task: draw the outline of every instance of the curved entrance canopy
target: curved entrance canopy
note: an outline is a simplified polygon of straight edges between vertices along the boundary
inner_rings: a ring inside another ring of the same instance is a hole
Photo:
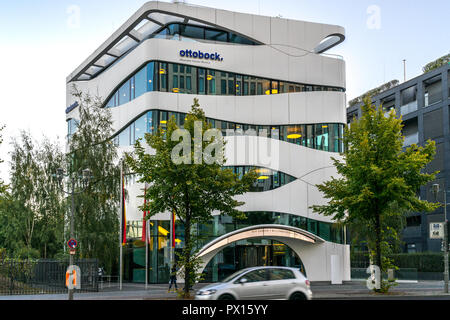
[[[323,243],[325,240],[309,232],[295,227],[282,225],[256,225],[234,231],[224,235],[206,244],[199,252],[197,256],[202,257],[209,255],[213,252],[216,252],[234,242],[252,238],[261,238],[284,239],[299,240],[310,244]]]

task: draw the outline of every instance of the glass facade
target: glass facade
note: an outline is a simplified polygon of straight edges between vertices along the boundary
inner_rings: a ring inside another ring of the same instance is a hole
[[[74,119],[70,119],[68,120],[67,121],[68,132],[67,135],[67,139],[70,140],[71,136],[77,131],[78,125],[78,121]]]
[[[249,192],[261,192],[268,191],[276,189],[296,180],[296,178],[285,173],[277,171],[272,170],[267,168],[247,166],[225,166],[224,169],[230,169],[241,178],[245,174],[254,169],[257,175],[257,179],[251,188]]]
[[[326,124],[291,125],[271,126],[252,125],[235,123],[207,118],[212,127],[222,131],[223,136],[236,135],[247,135],[262,136],[287,142],[318,150],[338,153],[343,152],[343,146],[342,141],[344,124],[338,124],[334,123]],[[114,139],[116,145],[123,146],[128,146],[132,144],[139,138],[143,137],[143,131],[144,127],[142,123],[146,123],[145,127],[148,133],[153,134],[158,127],[164,128],[171,117],[174,116],[177,124],[182,129],[186,113],[153,110],[147,112],[132,123],[131,125],[119,132]]]
[[[176,40],[180,40],[180,41],[193,39],[200,40],[212,41],[217,42],[224,42],[237,44],[244,45],[260,45],[254,41],[241,36],[234,33],[223,30],[200,26],[196,25],[192,25],[181,23],[172,23],[166,26],[165,26],[156,32],[150,37],[154,38],[158,38]]]
[[[312,91],[333,91],[344,92],[344,88],[300,84],[260,78],[246,75],[242,75],[211,69],[207,69],[181,64],[154,61],[148,63],[121,84],[118,90],[111,94],[104,107],[110,108],[119,106],[139,97],[146,92],[155,91],[190,94],[201,94],[231,96],[265,95],[290,93]]]
[[[260,238],[237,241],[227,246],[214,257],[205,269],[205,281],[212,280],[217,281],[237,270],[254,265],[282,265],[302,268],[300,257],[296,256],[292,250],[283,244],[270,239]],[[343,228],[330,223],[322,222],[300,216],[276,212],[246,212],[247,218],[243,220],[234,219],[228,216],[214,216],[210,223],[195,225],[192,231],[201,238],[197,246],[202,247],[218,237],[233,231],[247,227],[262,224],[276,224],[293,226],[310,232],[328,241],[343,244],[344,234]],[[151,220],[149,224],[149,252],[148,259],[150,283],[167,283],[169,279],[170,255],[169,245],[170,237],[170,222],[163,220]],[[142,239],[142,221],[127,222],[127,234],[128,242],[125,248],[125,281],[145,282],[145,243]],[[184,226],[176,220],[175,227],[175,251],[180,253],[184,245]]]

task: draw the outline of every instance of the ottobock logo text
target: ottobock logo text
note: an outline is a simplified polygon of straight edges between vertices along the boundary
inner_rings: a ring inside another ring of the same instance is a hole
[[[202,51],[198,50],[199,51],[186,50],[182,50],[180,51],[180,55],[181,57],[192,58],[201,59],[219,61],[223,61],[223,58],[217,52],[213,53],[203,53]]]

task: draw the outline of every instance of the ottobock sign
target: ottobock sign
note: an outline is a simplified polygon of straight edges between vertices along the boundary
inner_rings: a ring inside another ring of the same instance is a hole
[[[440,222],[442,223],[430,223],[430,239],[443,239],[444,237],[444,223]]]
[[[222,61],[223,61],[223,57],[221,57],[221,55],[216,52],[212,53],[208,52],[203,52],[199,50],[181,50],[179,53],[181,57],[186,58],[191,58],[203,60]]]

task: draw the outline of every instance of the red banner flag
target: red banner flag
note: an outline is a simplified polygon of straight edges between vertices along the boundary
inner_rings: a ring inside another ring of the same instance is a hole
[[[125,190],[124,181],[124,177],[122,174],[122,193],[121,197],[122,205],[122,245],[125,245],[127,240],[126,236],[127,226],[126,214],[125,201]]]

